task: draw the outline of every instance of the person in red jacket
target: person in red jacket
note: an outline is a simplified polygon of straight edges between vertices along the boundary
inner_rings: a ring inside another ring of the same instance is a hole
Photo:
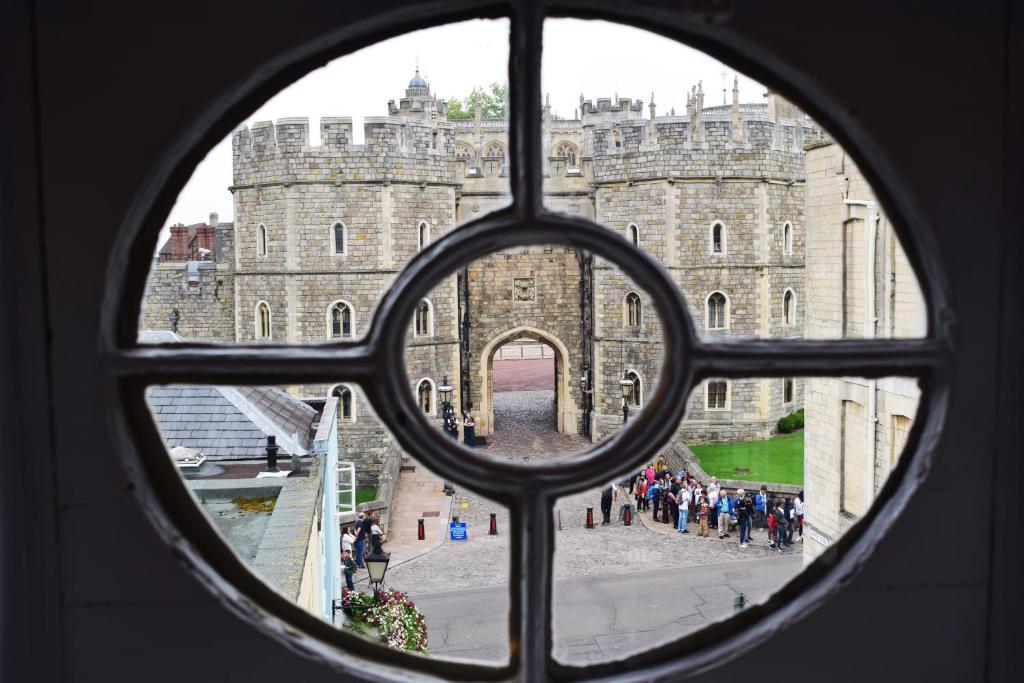
[[[774,514],[768,514],[767,516],[769,547],[774,548],[776,547],[775,539],[777,528],[777,521]],[[769,509],[772,507],[770,504]]]

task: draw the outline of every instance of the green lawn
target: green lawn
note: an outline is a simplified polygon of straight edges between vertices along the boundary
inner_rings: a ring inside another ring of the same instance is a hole
[[[377,488],[362,488],[356,490],[356,504],[359,504],[372,501],[376,499],[377,492]]]
[[[699,460],[701,467],[710,475],[730,479],[739,479],[757,482],[793,484],[803,484],[804,435],[802,431],[775,437],[766,440],[725,444],[715,444],[695,445],[690,447]],[[749,471],[737,471],[738,467]]]

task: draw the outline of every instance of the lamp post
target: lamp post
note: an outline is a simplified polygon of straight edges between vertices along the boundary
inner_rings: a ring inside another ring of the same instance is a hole
[[[390,558],[390,553],[376,550],[365,557],[365,563],[367,567],[369,575],[369,582],[373,585],[374,593],[374,601],[378,601],[380,587],[383,583]]]
[[[633,381],[628,378],[628,375],[624,375],[623,379],[619,380],[619,384],[622,392],[622,400],[623,422],[624,426],[626,423],[628,418],[629,406],[629,397],[632,392],[634,386]]]
[[[450,437],[457,441],[458,439],[458,430],[449,428],[452,422],[451,417],[454,410],[450,400],[454,389],[449,383],[447,375],[443,375],[441,386],[437,387],[441,397],[442,406],[442,419],[444,428]],[[447,495],[453,495],[455,491],[454,486],[446,480],[443,481],[443,492]]]

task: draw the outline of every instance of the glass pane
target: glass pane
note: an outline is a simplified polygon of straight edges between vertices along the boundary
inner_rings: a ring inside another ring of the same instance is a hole
[[[676,439],[643,468],[622,474],[609,470],[610,486],[563,498],[556,503],[557,518],[554,597],[554,654],[562,662],[577,664],[615,659],[667,643],[768,598],[845,533],[868,509],[902,453],[918,411],[921,390],[912,378],[892,377],[875,380],[856,378],[756,378],[706,381],[692,393]],[[785,382],[793,381],[792,401],[785,400]]]
[[[661,326],[650,296],[610,263],[598,260],[588,253],[558,245],[511,248],[477,260],[439,286],[431,296],[436,326],[434,336],[411,336],[405,357],[410,387],[421,411],[438,427],[481,453],[528,464],[586,451],[618,431],[625,421],[638,415],[656,388],[661,364]],[[599,276],[604,284],[600,294],[590,288]]]
[[[178,385],[148,387],[146,397],[160,434],[193,499],[238,556],[271,587],[316,616],[389,647],[427,654],[502,663],[508,658],[508,510],[469,490],[455,489],[396,446],[356,384],[338,383],[298,387]],[[374,599],[373,566],[381,552],[388,556],[386,573]],[[493,512],[496,534],[490,535]]]
[[[424,248],[457,225],[509,204],[506,98],[508,21],[478,20],[416,31],[339,58],[302,78],[270,99],[209,153],[180,194],[160,235],[143,300],[139,329],[174,334],[189,340],[225,343],[316,343],[365,337],[378,301],[399,271]],[[341,301],[352,309],[348,328],[343,332],[331,317],[330,308]],[[167,335],[145,336],[147,342],[172,339]]]
[[[545,21],[543,158],[547,161],[544,202],[552,210],[591,218],[619,234],[670,270],[686,298],[699,331],[706,337],[785,338],[922,337],[928,330],[920,286],[892,225],[877,196],[846,152],[821,126],[775,92],[698,51],[640,29],[598,21],[559,19]],[[611,49],[590,51],[581,70],[578,46],[583,45],[644,45],[644,50]]]

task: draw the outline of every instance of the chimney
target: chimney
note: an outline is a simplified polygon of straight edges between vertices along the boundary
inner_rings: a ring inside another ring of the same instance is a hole
[[[267,456],[267,472],[278,472],[277,459],[279,447],[276,444],[276,437],[273,435],[268,435],[267,438],[266,452]]]
[[[216,227],[219,223],[219,214],[216,212],[211,212],[209,215],[209,225]]]

